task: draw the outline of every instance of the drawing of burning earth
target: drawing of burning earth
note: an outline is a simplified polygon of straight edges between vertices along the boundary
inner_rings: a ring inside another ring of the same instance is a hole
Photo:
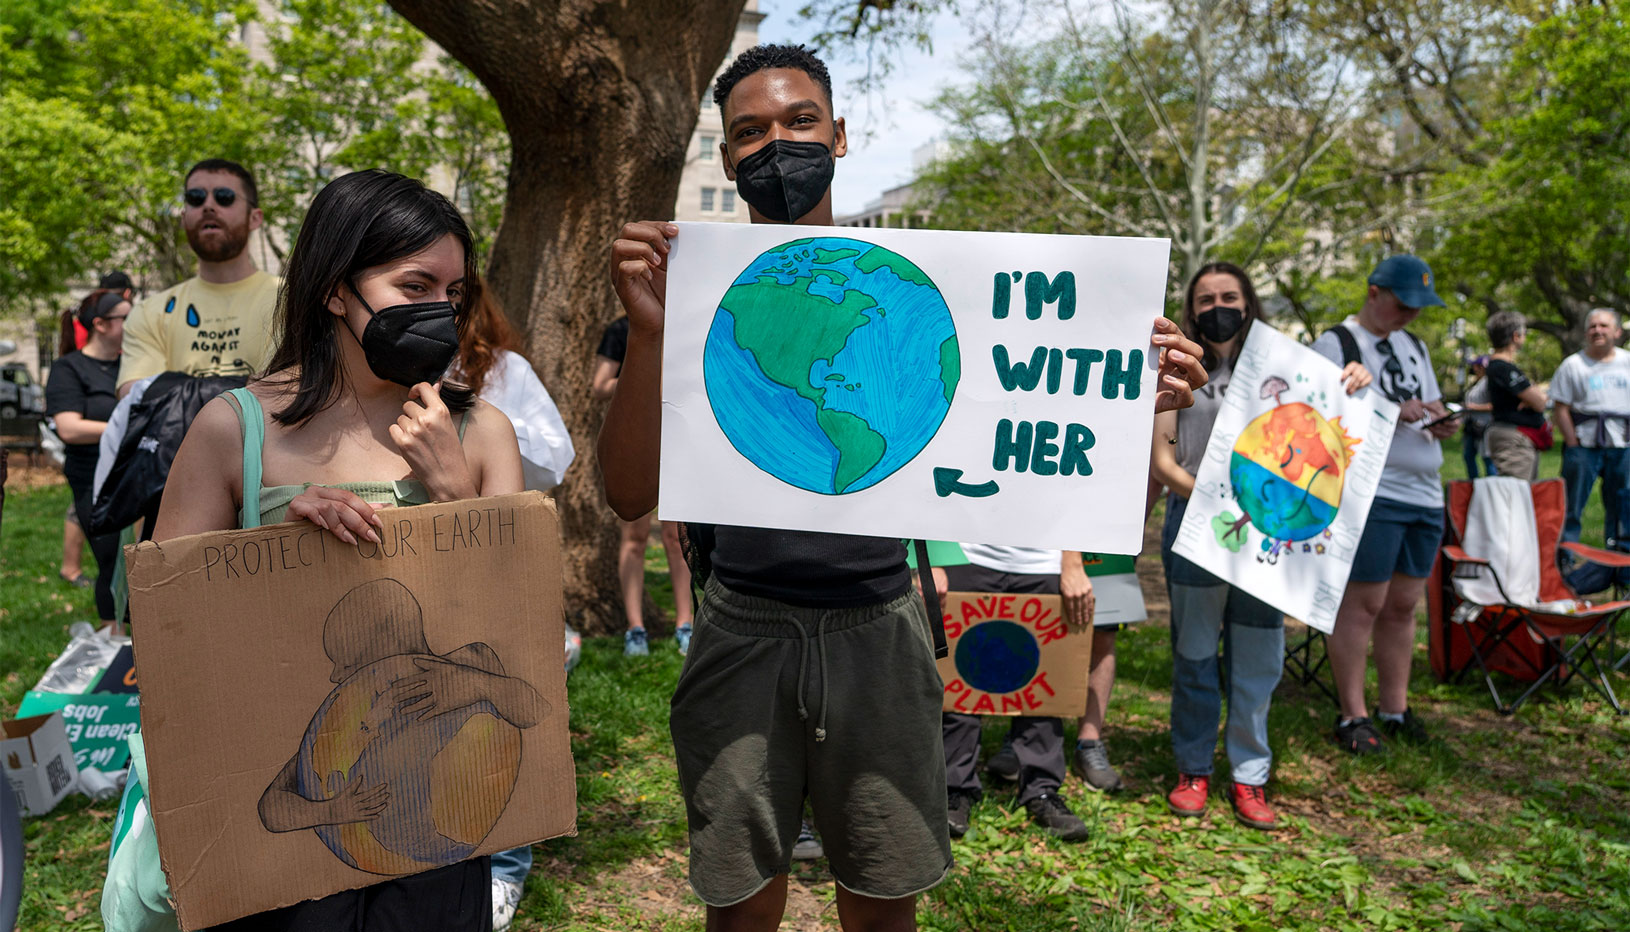
[[[1360,441],[1349,436],[1338,418],[1326,418],[1309,403],[1280,401],[1280,396],[1291,388],[1285,379],[1273,375],[1261,385],[1260,398],[1274,398],[1275,406],[1249,422],[1233,446],[1229,476],[1233,493],[1244,514],[1238,517],[1225,513],[1212,523],[1219,542],[1235,552],[1244,542],[1247,523],[1267,536],[1262,549],[1278,552],[1284,542],[1308,540],[1326,531],[1338,513],[1347,468]]]

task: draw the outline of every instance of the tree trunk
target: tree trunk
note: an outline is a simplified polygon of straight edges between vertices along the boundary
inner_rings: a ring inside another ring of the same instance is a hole
[[[609,281],[609,248],[622,224],[639,219],[671,219],[680,177],[703,95],[729,49],[744,0],[647,3],[585,0],[390,0],[394,7],[479,78],[498,103],[512,146],[506,206],[486,272],[495,295],[526,338],[535,369],[562,412],[578,456],[556,496],[563,528],[565,593],[568,619],[586,633],[611,633],[623,624],[616,572],[618,526],[605,501],[594,449],[604,407],[589,396],[595,347],[606,324],[621,313]],[[657,616],[647,598],[647,622]]]

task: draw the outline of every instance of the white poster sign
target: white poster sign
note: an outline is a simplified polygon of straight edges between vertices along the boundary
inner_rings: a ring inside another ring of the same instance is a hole
[[[1092,583],[1095,600],[1094,627],[1111,627],[1147,620],[1147,613],[1140,582],[1136,573],[1135,556],[1086,552],[1082,554],[1085,571]]]
[[[680,222],[669,257],[664,352],[660,514],[664,519],[842,533],[1117,552],[1139,551],[1157,369],[1149,338],[1164,299],[1169,242],[1149,239]]]
[[[1364,524],[1387,457],[1399,408],[1374,390],[1350,397],[1341,385],[1339,367],[1266,325],[1252,327],[1225,393],[1173,551],[1267,603],[1327,634],[1332,630]]]

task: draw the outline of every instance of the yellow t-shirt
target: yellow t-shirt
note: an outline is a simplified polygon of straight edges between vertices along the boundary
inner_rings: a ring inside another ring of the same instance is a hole
[[[258,270],[249,277],[230,284],[213,284],[194,277],[136,303],[125,323],[123,350],[118,378],[119,385],[168,371],[183,371],[195,376],[249,375],[262,371],[271,359],[277,343],[272,332],[279,278]]]

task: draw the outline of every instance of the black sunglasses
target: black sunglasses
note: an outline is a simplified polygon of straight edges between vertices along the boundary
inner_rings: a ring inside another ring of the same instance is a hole
[[[188,206],[196,208],[204,206],[211,192],[208,188],[187,188],[184,193],[184,200]],[[223,208],[230,207],[240,195],[230,187],[215,187],[213,193],[216,203]]]

